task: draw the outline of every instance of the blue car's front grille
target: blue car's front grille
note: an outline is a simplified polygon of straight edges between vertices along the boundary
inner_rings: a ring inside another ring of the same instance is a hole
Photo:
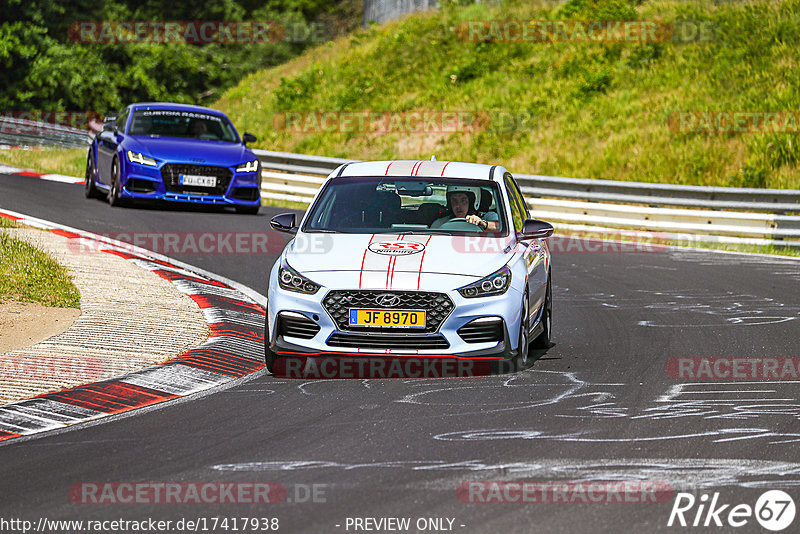
[[[193,194],[223,196],[227,190],[232,178],[232,174],[231,170],[225,167],[201,165],[177,164],[169,163],[163,166],[161,170],[161,175],[167,193]],[[212,176],[216,178],[216,187],[187,186],[180,183],[180,175]]]

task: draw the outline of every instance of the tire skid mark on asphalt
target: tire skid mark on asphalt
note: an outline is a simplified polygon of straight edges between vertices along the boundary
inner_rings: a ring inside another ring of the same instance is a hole
[[[800,306],[796,304],[788,304],[772,298],[764,298],[751,294],[733,291],[696,291],[689,296],[680,290],[654,290],[636,289],[625,295],[601,292],[578,294],[574,293],[563,296],[560,300],[575,308],[600,306],[621,310],[638,310],[644,317],[635,324],[644,327],[673,328],[711,328],[725,326],[753,326],[783,323],[800,319]],[[671,317],[677,318],[672,322]]]
[[[558,411],[549,413],[554,417],[582,420],[589,418],[625,418],[637,424],[629,435],[623,436],[578,430],[559,433],[545,432],[535,428],[474,428],[434,435],[435,440],[454,441],[539,440],[578,443],[616,443],[666,441],[678,439],[701,439],[716,443],[750,440],[764,440],[769,446],[800,442],[800,433],[780,430],[775,418],[790,419],[792,424],[800,419],[800,401],[797,390],[799,381],[719,382],[696,382],[673,385],[663,394],[654,399],[651,406],[628,407],[616,402],[617,395],[609,386],[623,388],[630,387],[623,384],[595,384],[580,381],[581,387],[568,388],[566,384],[551,384],[561,387],[562,391],[548,389],[538,398],[534,398],[541,389],[541,384],[519,382],[527,375],[529,379],[540,373],[558,373],[553,371],[528,371],[519,377],[516,387],[526,388],[532,399],[502,410],[527,409],[547,405],[558,404]],[[696,422],[705,422],[707,428],[689,433],[665,433],[657,426],[664,419],[675,419],[691,417]],[[437,388],[406,396],[395,402],[408,402],[411,397],[415,404],[437,406],[436,394],[444,390]],[[511,384],[487,382],[474,388],[507,387]],[[453,416],[468,415],[468,412],[455,410],[446,415]],[[577,381],[572,373],[557,372]],[[489,404],[486,413],[495,411]],[[738,426],[747,421],[751,426]]]
[[[546,417],[563,418],[565,422],[575,421],[575,430],[568,428],[561,432],[548,432],[535,428],[463,428],[459,431],[433,435],[436,441],[456,441],[540,440],[565,443],[626,443],[689,440],[718,444],[755,440],[771,446],[800,442],[800,432],[794,432],[794,426],[800,418],[800,381],[718,382],[691,382],[668,386],[666,391],[655,396],[649,404],[626,405],[618,400],[632,385],[623,383],[595,383],[581,380],[577,373],[530,369],[518,375],[485,377],[445,388],[440,380],[416,380],[410,385],[415,391],[387,401],[438,409],[432,417],[457,419],[479,414],[501,413],[516,410],[535,410],[537,418],[547,406]],[[626,419],[632,423],[625,435],[587,430],[583,421],[601,419]],[[323,397],[338,393],[337,381],[309,381],[292,387],[300,394]],[[692,432],[663,432],[663,419],[691,418]],[[448,394],[453,389],[475,391],[474,402],[453,402]],[[370,381],[365,379],[361,384],[364,389],[364,402],[370,402],[370,395],[383,395],[380,391],[369,387]],[[503,403],[492,405],[492,390],[504,389]]]
[[[249,462],[211,465],[210,469],[223,472],[252,473],[319,470],[396,470],[427,471],[438,478],[423,484],[429,489],[431,485],[452,492],[457,483],[464,480],[466,472],[471,480],[518,480],[525,476],[535,480],[603,480],[607,481],[656,480],[667,482],[676,490],[684,490],[735,486],[753,488],[795,488],[800,486],[800,463],[781,461],[733,458],[565,458],[551,459],[543,458],[530,461],[496,462],[484,459],[446,460],[401,460],[397,461],[345,462],[321,460],[285,460]]]
[[[70,239],[91,239],[105,252],[119,256],[173,283],[177,289],[192,298],[202,310],[211,333],[206,342],[164,363],[108,380],[49,393],[0,407],[0,442],[97,419],[174,399],[208,389],[263,369],[264,309],[249,297],[229,285],[162,260],[148,257],[147,251],[132,253],[129,249],[106,242],[94,234],[70,229],[36,219],[33,224]],[[0,211],[0,216],[26,223],[26,218]]]

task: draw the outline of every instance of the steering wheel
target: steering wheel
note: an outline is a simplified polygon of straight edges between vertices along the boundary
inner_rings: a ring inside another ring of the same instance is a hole
[[[483,229],[478,225],[471,223],[467,222],[465,217],[454,217],[439,226],[439,229],[460,230],[474,231],[476,227],[480,232]]]

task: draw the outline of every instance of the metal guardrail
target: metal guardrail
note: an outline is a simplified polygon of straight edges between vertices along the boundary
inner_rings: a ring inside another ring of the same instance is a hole
[[[694,240],[738,243],[800,245],[800,216],[784,214],[800,211],[800,190],[788,190],[712,187],[566,178],[522,174],[515,176],[532,211],[542,219],[577,228],[634,229],[678,235],[690,235]],[[263,172],[262,197],[309,203],[327,175],[340,165],[355,160],[259,150],[255,154],[261,159]]]
[[[0,115],[0,145],[23,146],[53,146],[65,148],[79,148],[88,147],[91,143],[93,136],[89,131],[55,124],[39,122]]]
[[[437,7],[437,0],[364,0],[363,9],[363,24],[365,27],[372,21],[379,23],[396,18],[405,14],[424,9],[429,9]]]

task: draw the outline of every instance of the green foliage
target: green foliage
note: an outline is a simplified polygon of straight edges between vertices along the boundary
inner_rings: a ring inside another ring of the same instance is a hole
[[[215,0],[200,3],[181,0],[125,0],[113,3],[98,3],[85,0],[6,0],[0,30],[0,110],[54,110],[94,111],[104,114],[113,113],[130,102],[163,100],[187,103],[210,103],[249,73],[284,62],[302,51],[358,24],[361,16],[354,7],[360,3],[356,0],[341,0],[333,3],[320,0]],[[278,21],[287,28],[287,35],[278,42],[236,44],[146,43],[103,43],[81,42],[75,24],[81,21]]]

